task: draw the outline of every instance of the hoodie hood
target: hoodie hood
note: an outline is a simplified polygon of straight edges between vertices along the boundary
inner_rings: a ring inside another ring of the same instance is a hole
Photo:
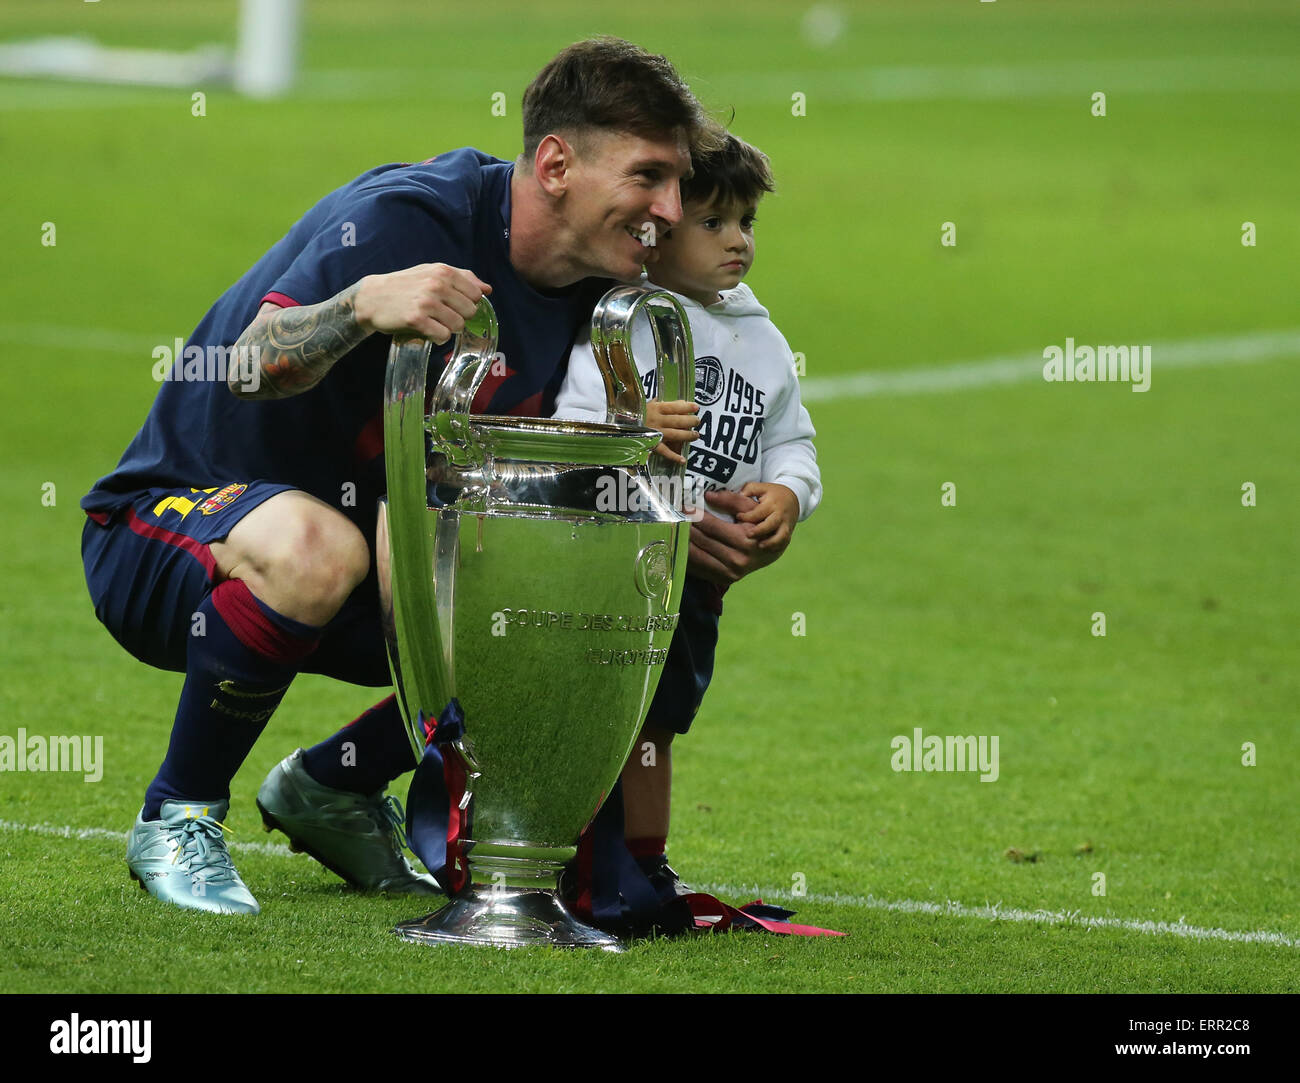
[[[742,283],[733,289],[721,292],[719,301],[705,310],[711,313],[735,317],[750,316],[769,317],[769,312],[756,298],[751,289]]]
[[[742,283],[733,289],[720,292],[720,300],[714,304],[706,307],[683,295],[668,290],[688,312],[692,309],[705,312],[712,316],[736,317],[753,316],[768,318],[770,313],[756,298],[752,290],[746,284]],[[644,279],[641,284],[649,289],[664,289]]]

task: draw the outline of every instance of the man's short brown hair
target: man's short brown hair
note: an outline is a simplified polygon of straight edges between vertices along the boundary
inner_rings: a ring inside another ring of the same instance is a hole
[[[691,176],[681,181],[681,198],[683,203],[713,200],[725,205],[755,206],[764,194],[775,190],[768,157],[756,148],[722,129],[716,129],[717,149],[705,151],[693,157]]]
[[[543,137],[558,132],[580,133],[591,129],[627,132],[652,139],[682,132],[692,153],[712,144],[711,126],[699,103],[666,57],[649,53],[631,42],[607,36],[578,42],[564,49],[540,71],[523,95],[524,157],[530,164]]]

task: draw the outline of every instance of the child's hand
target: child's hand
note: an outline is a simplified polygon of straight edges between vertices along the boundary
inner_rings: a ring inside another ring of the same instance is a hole
[[[750,497],[757,501],[753,509],[736,515],[736,521],[755,524],[750,537],[764,539],[758,543],[760,549],[780,548],[787,544],[798,521],[799,513],[798,499],[792,490],[781,484],[748,482],[740,490],[741,495]]]
[[[687,460],[679,453],[686,443],[698,438],[698,408],[695,404],[681,400],[666,402],[651,398],[646,405],[646,427],[659,430],[665,439],[654,449],[656,453],[676,463],[685,464]]]

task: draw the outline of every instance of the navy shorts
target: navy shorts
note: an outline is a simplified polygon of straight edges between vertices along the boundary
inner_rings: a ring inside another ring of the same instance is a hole
[[[184,673],[193,614],[218,581],[210,543],[222,540],[242,517],[274,495],[294,488],[280,483],[257,481],[207,489],[151,489],[135,495],[129,503],[109,513],[91,512],[83,531],[82,553],[87,583],[96,615],[118,642],[137,659],[161,669]],[[318,648],[303,660],[301,671],[328,675],[351,683],[379,687],[391,684],[379,612],[377,587],[373,567],[370,573],[324,630]]]
[[[670,644],[663,671],[646,719],[647,724],[679,734],[687,733],[712,679],[722,604],[722,591],[711,582],[687,574],[683,590],[680,619]]]

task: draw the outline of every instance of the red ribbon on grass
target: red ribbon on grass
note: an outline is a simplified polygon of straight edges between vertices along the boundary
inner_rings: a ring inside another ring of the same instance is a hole
[[[845,936],[845,933],[813,926],[793,923],[788,920],[795,912],[765,903],[760,899],[739,908],[733,907],[708,894],[693,893],[683,897],[691,910],[697,930],[727,931],[732,928],[764,931],[777,934],[805,936]]]

